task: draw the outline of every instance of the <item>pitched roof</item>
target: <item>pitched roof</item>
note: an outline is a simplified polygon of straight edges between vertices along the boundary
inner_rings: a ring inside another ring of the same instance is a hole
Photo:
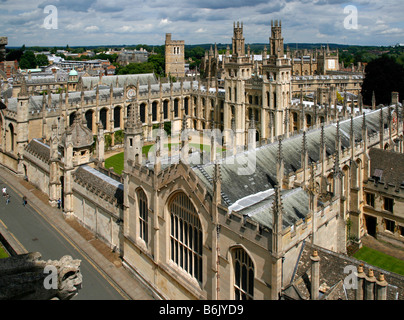
[[[278,141],[254,149],[239,153],[235,156],[229,156],[217,161],[221,165],[222,187],[222,191],[228,200],[228,205],[233,204],[240,199],[274,188],[277,180],[276,175],[276,167],[278,148]],[[299,133],[288,138],[282,141],[282,150],[284,166],[284,174],[287,175],[301,168],[301,164],[302,142],[303,134]],[[309,162],[316,162],[320,160],[320,146],[321,128],[306,131],[307,150],[309,157]],[[212,184],[211,180],[213,176],[214,164],[210,162],[202,165],[192,167],[193,170],[204,183],[209,191],[213,190]],[[336,123],[324,126],[324,135],[327,155],[333,155],[336,150]],[[368,112],[365,118],[369,136],[379,131],[380,110]],[[350,145],[350,130],[351,122],[350,119],[339,122],[342,149],[347,149]],[[362,128],[363,116],[358,116],[353,119],[353,132],[357,141],[362,139]],[[386,120],[387,108],[383,108],[384,118]],[[247,168],[248,163],[250,172],[242,172],[242,170]]]
[[[379,181],[384,183],[396,185],[401,186],[399,185],[404,184],[404,154],[392,151],[385,150],[377,148],[371,148],[369,152],[370,162],[370,176],[375,177],[380,179]]]
[[[310,257],[315,249],[317,250],[320,261],[320,275],[319,279],[320,289],[320,299],[334,300],[340,298],[350,300],[355,300],[355,291],[346,287],[343,280],[349,275],[345,271],[347,266],[357,267],[363,263],[365,273],[368,274],[368,268],[374,269],[374,273],[377,278],[382,272],[388,284],[387,289],[387,300],[404,300],[404,277],[395,273],[367,264],[361,261],[343,254],[338,253],[313,245],[307,241],[302,244],[301,254],[296,264],[296,271],[290,283],[285,285],[284,295],[292,299],[311,299],[310,293],[311,283],[311,261]]]
[[[91,85],[96,85],[100,83],[100,85],[104,85],[109,86],[112,84],[113,87],[118,87],[123,88],[125,84],[128,85],[136,85],[139,80],[139,85],[146,85],[150,82],[152,84],[157,84],[156,76],[152,73],[147,74],[139,74],[119,75],[103,76],[101,79],[101,83],[99,77],[82,77],[81,80],[85,89],[90,89]]]
[[[120,183],[106,175],[95,169],[87,165],[80,166],[74,173],[73,177],[82,184],[84,185],[94,193],[98,194],[99,193],[105,196],[108,201],[112,202],[116,201],[118,205],[119,204],[123,204],[123,184]]]
[[[29,142],[25,148],[26,151],[40,159],[46,163],[49,162],[50,156],[50,147],[41,141],[35,138]]]

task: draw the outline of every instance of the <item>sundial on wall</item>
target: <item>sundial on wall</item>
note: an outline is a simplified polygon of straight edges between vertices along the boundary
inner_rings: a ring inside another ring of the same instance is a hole
[[[136,90],[133,88],[132,88],[127,91],[127,95],[128,99],[131,99],[135,97],[136,95]]]

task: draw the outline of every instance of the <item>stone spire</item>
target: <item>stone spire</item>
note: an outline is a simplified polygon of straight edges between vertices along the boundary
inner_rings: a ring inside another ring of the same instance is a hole
[[[283,180],[284,176],[284,163],[283,158],[282,143],[282,139],[281,137],[278,141],[277,161],[276,165],[276,169],[277,185],[282,189]]]
[[[373,90],[372,95],[372,110],[375,110],[376,108],[376,102],[375,93]]]
[[[222,179],[221,174],[221,168],[220,164],[216,161],[215,160],[214,168],[213,181],[213,185],[214,199],[217,204],[220,204],[221,202],[221,183]]]
[[[302,140],[302,144],[301,163],[301,167],[303,171],[303,187],[307,187],[307,182],[308,184],[307,177],[307,172],[306,174],[308,167],[308,153],[307,142],[306,131],[303,131]]]
[[[28,97],[28,92],[26,83],[25,76],[21,76],[21,86],[20,91],[18,95],[20,97]]]
[[[380,110],[380,114],[379,129],[380,143],[379,141],[380,147],[382,150],[384,147],[384,122],[383,109],[381,106]]]
[[[274,186],[274,198],[272,203],[273,221],[273,244],[272,249],[274,254],[280,254],[282,250],[282,242],[283,220],[283,206],[281,194],[281,188],[278,184]]]

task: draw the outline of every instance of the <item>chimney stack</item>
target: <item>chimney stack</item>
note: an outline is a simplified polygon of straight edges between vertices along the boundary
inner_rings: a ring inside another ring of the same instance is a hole
[[[314,300],[318,300],[319,296],[319,288],[320,268],[319,262],[320,260],[317,250],[314,250],[312,255],[310,256],[311,262],[311,299]]]
[[[384,277],[384,273],[380,273],[379,278],[376,282],[376,300],[387,300],[387,282]]]
[[[375,294],[374,296],[375,290],[376,277],[374,275],[373,269],[369,269],[369,272],[367,278],[366,276],[365,289],[365,300],[374,300],[375,298]]]

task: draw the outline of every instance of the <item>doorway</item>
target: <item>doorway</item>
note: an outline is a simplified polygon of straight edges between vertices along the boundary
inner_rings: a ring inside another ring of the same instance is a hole
[[[376,231],[377,219],[374,217],[365,215],[365,219],[367,232],[371,236],[376,238]]]

